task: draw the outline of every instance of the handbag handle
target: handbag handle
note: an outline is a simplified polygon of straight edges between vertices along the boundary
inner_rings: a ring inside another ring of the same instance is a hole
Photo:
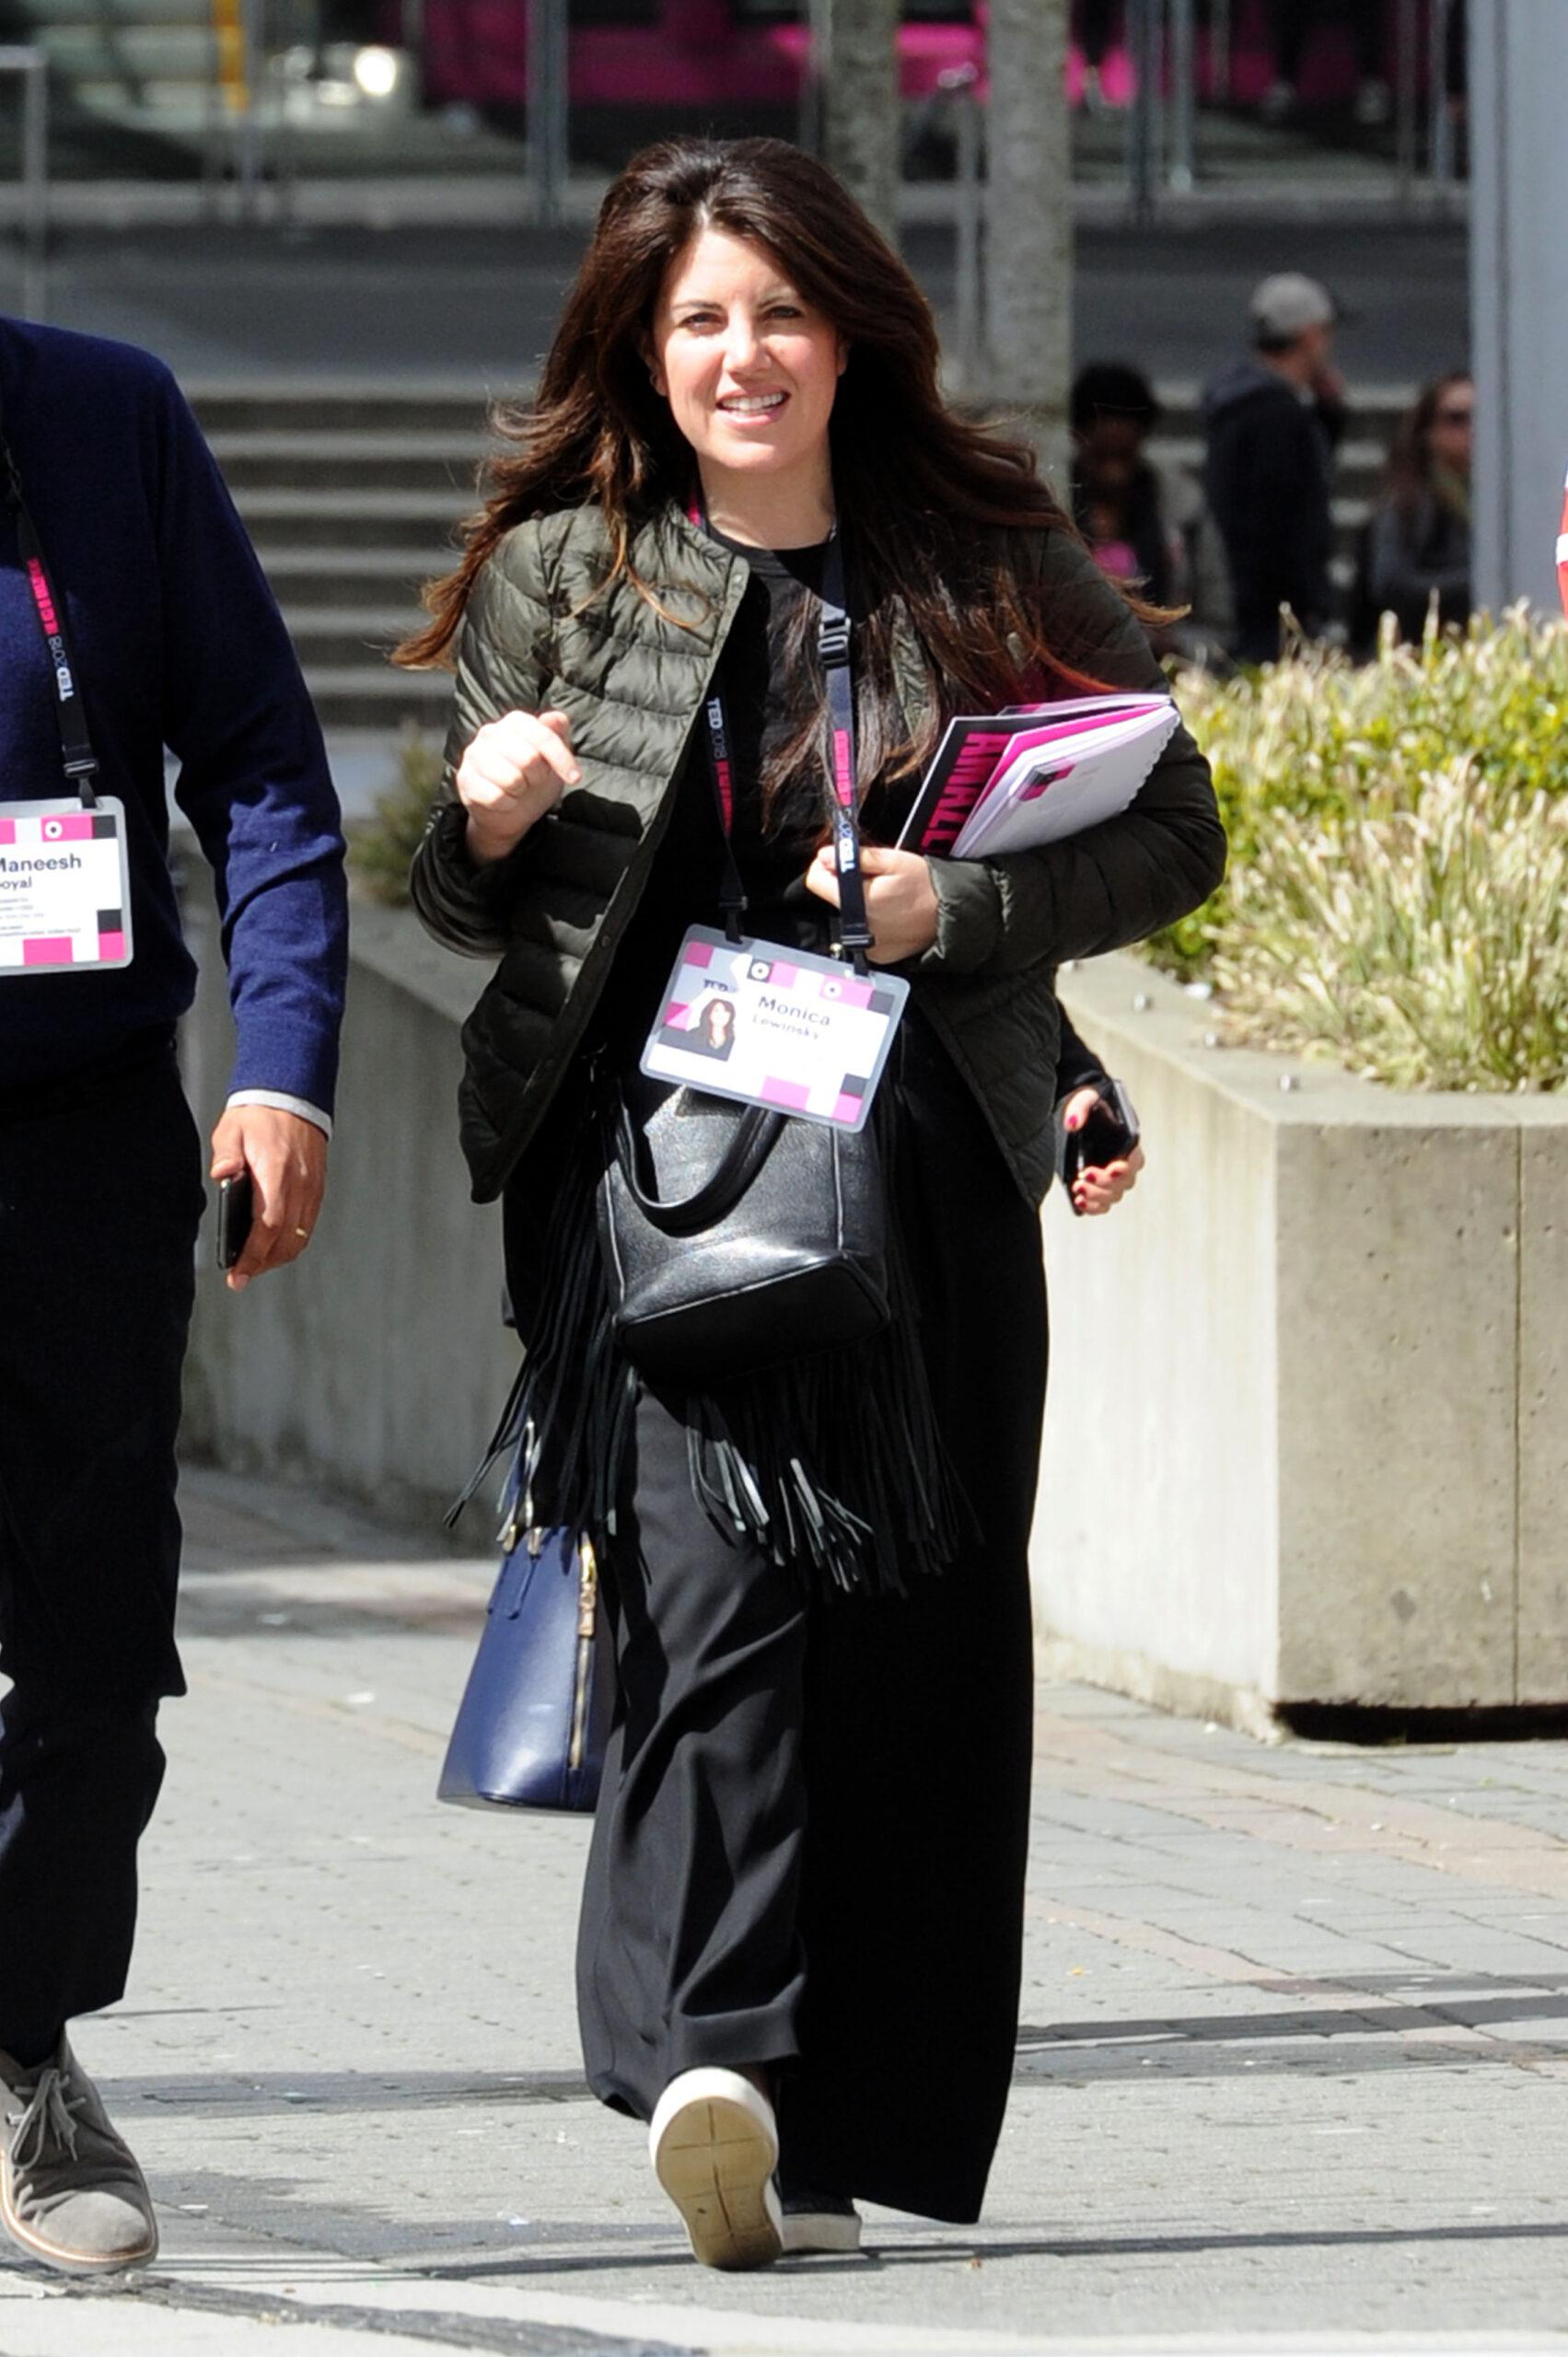
[[[636,1135],[624,1099],[618,1092],[615,1139],[616,1155],[628,1190],[645,1216],[666,1235],[691,1234],[716,1222],[731,1210],[752,1183],[783,1131],[785,1116],[772,1109],[755,1105],[745,1108],[717,1167],[697,1190],[683,1200],[666,1202],[644,1188],[638,1172]]]

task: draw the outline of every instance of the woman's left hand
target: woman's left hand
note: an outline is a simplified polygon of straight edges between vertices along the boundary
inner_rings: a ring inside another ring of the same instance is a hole
[[[938,929],[938,904],[926,859],[918,853],[865,844],[860,853],[868,919],[876,944],[866,954],[873,964],[895,964],[921,954],[935,945]],[[808,890],[836,909],[840,906],[839,886],[831,844],[819,849],[805,878]]]
[[[1075,1209],[1084,1216],[1098,1216],[1109,1212],[1134,1187],[1146,1161],[1141,1144],[1128,1156],[1100,1167],[1081,1168],[1073,1184],[1072,1194]],[[1069,1132],[1082,1126],[1098,1100],[1098,1089],[1091,1086],[1075,1092],[1066,1105],[1063,1119]]]

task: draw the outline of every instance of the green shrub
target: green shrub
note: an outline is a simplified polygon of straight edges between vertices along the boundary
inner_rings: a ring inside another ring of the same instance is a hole
[[[1392,1085],[1478,1090],[1551,1089],[1563,1085],[1568,1019],[1568,629],[1534,621],[1523,610],[1411,648],[1386,642],[1369,667],[1313,652],[1230,682],[1190,679],[1180,690],[1184,714],[1211,761],[1232,844],[1230,879],[1205,908],[1149,945],[1155,961],[1181,975],[1213,979],[1222,1036],[1334,1060]]]
[[[1362,667],[1315,650],[1229,681],[1190,673],[1178,684],[1184,717],[1210,760],[1230,841],[1233,872],[1250,866],[1279,810],[1332,824],[1374,809],[1413,809],[1423,782],[1469,752],[1480,780],[1504,782],[1522,798],[1562,792],[1568,776],[1568,629],[1536,621],[1521,608],[1494,624],[1479,619],[1464,635],[1435,636],[1412,648],[1386,640],[1375,662]],[[1184,975],[1204,972],[1228,914],[1227,890],[1152,944],[1156,961]]]
[[[389,906],[408,903],[408,869],[442,782],[442,754],[438,744],[415,727],[405,730],[400,749],[397,780],[377,797],[370,815],[348,829],[349,862],[352,874],[370,897]]]

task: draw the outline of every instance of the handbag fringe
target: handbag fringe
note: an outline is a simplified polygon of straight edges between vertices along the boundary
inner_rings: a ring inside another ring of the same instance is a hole
[[[973,1519],[942,1442],[918,1337],[919,1309],[900,1220],[889,1120],[881,1132],[889,1192],[890,1324],[867,1342],[786,1364],[712,1392],[659,1393],[686,1426],[692,1496],[719,1532],[841,1589],[904,1592],[909,1576],[938,1573],[951,1562]],[[608,1552],[615,1543],[618,1508],[626,1499],[640,1378],[615,1340],[598,1231],[597,1197],[603,1159],[598,1123],[583,1121],[543,1240],[545,1291],[534,1335],[482,1461],[447,1520],[453,1523],[500,1458],[514,1457],[512,1519],[524,1527],[540,1519],[535,1494],[544,1494],[543,1520],[587,1531]]]

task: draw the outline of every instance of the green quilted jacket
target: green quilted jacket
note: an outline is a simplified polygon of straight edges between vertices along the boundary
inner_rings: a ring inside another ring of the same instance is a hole
[[[668,823],[686,762],[701,756],[694,723],[747,584],[748,567],[669,507],[634,539],[636,571],[660,592],[668,620],[625,582],[589,603],[609,567],[607,532],[591,505],[515,527],[482,572],[460,633],[446,785],[412,868],[412,899],[429,931],[454,948],[499,961],[465,1028],[460,1132],[478,1202],[497,1196],[534,1133],[585,1031]],[[1201,903],[1223,877],[1225,845],[1205,760],[1179,727],[1127,814],[1041,851],[974,862],[934,861],[940,924],[935,946],[901,970],[982,1108],[1022,1191],[1037,1202],[1050,1183],[1062,1016],[1052,985],[1056,965],[1134,943]],[[468,858],[451,775],[477,728],[510,709],[567,712],[582,780],[504,861],[479,868]],[[1063,532],[1018,533],[1012,552],[1021,576],[1038,584],[1048,641],[1108,688],[1165,690],[1141,627],[1076,542]],[[897,684],[909,718],[923,710],[931,691],[912,630],[896,645]]]

